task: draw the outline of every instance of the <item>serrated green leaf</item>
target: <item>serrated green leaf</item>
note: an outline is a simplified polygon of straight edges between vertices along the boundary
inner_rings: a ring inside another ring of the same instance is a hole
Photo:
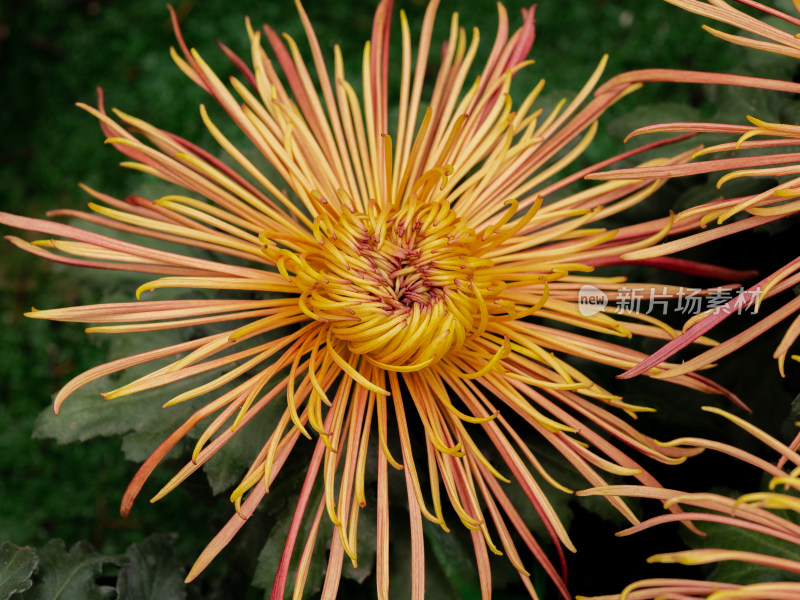
[[[28,590],[33,584],[31,576],[38,563],[38,558],[34,549],[27,547],[19,547],[9,542],[4,542],[0,547],[0,600],[6,600],[14,595]]]
[[[127,434],[131,432],[152,432],[154,436],[169,432],[182,423],[194,411],[195,403],[191,401],[164,409],[161,405],[174,394],[180,393],[181,389],[157,390],[106,400],[100,395],[100,391],[107,391],[110,387],[97,382],[64,402],[58,415],[54,415],[51,409],[46,409],[37,417],[34,428],[34,438],[52,438],[61,443],[86,440],[94,437]],[[129,444],[128,452],[136,457],[144,453],[140,445]]]
[[[114,589],[97,583],[97,578],[101,575],[103,563],[116,563],[116,559],[100,555],[86,542],[78,542],[68,552],[63,539],[49,541],[39,552],[39,563],[33,587],[22,595],[23,600],[111,600],[116,594]]]
[[[183,582],[184,571],[174,558],[173,546],[176,535],[155,534],[139,544],[134,544],[128,548],[121,560],[122,564],[117,583],[118,600],[183,600],[186,596],[186,588]]]
[[[153,367],[148,364],[135,367],[90,383],[76,392],[64,402],[58,415],[54,415],[52,409],[46,409],[40,413],[34,426],[34,437],[54,439],[62,444],[74,441],[84,441],[93,437],[123,435],[131,432],[148,431],[168,432],[188,417],[194,402],[190,401],[165,409],[160,407],[174,395],[198,385],[197,379],[193,378],[165,387],[104,401],[101,393],[110,391],[151,371]],[[179,335],[171,331],[149,333],[145,335],[129,335],[113,336],[108,345],[108,356],[114,358],[128,356],[177,343],[192,333],[182,330]],[[117,301],[130,298],[113,294],[104,301]],[[144,452],[128,448],[131,453],[140,455]]]

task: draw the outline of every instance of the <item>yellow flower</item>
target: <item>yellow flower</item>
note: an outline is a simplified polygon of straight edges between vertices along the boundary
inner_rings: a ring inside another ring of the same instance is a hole
[[[610,409],[632,415],[642,410],[594,383],[563,358],[572,356],[626,370],[645,355],[595,336],[673,338],[679,333],[651,316],[630,311],[615,315],[611,306],[582,311],[580,289],[588,284],[613,302],[632,290],[669,297],[679,289],[589,274],[594,268],[622,263],[621,255],[657,244],[671,228],[670,217],[609,231],[597,223],[644,200],[662,184],[654,178],[613,181],[570,193],[564,189],[593,171],[669,142],[659,142],[563,175],[593,139],[601,113],[638,86],[624,82],[591,94],[605,67],[605,57],[578,95],[547,112],[535,107],[543,81],[514,109],[508,92],[513,75],[523,68],[534,38],[533,9],[524,11],[523,27],[509,35],[507,14],[501,5],[495,43],[480,76],[468,82],[478,42],[477,30],[469,37],[454,14],[432,92],[424,92],[437,2],[429,3],[417,45],[401,12],[402,58],[398,66],[389,64],[390,2],[380,4],[364,54],[361,93],[348,82],[338,48],[332,77],[306,13],[297,5],[314,59],[310,70],[293,39],[248,26],[252,67],[223,47],[242,73],[225,85],[196,51],[187,49],[172,13],[181,52],[172,51],[176,64],[218,103],[278,176],[270,178],[218,128],[202,105],[200,116],[226,156],[223,160],[181,138],[122,112],[81,106],[98,118],[110,144],[130,159],[123,165],[169,182],[182,190],[154,200],[135,197],[120,200],[89,188],[91,213],[63,209],[50,212],[158,243],[138,244],[57,222],[0,214],[2,224],[48,235],[35,243],[8,236],[21,249],[70,265],[159,275],[136,291],[173,294],[166,299],[33,311],[29,317],[93,323],[89,333],[126,334],[236,322],[224,331],[109,362],[75,377],[56,396],[55,410],[82,385],[133,366],[152,365],[149,373],[103,395],[109,400],[211,373],[210,379],[166,401],[165,407],[204,395],[209,399],[148,458],[129,485],[120,510],[127,515],[153,469],[190,430],[205,422],[190,461],[153,499],[160,499],[198,469],[270,402],[286,402],[283,415],[265,435],[262,449],[231,496],[237,512],[199,558],[188,577],[191,581],[233,537],[270,489],[304,435],[314,448],[274,585],[273,597],[283,597],[291,561],[296,561],[295,596],[301,596],[322,518],[335,525],[322,597],[335,597],[344,556],[357,563],[357,524],[364,514],[377,521],[377,596],[388,596],[389,467],[405,480],[409,507],[414,599],[425,593],[422,517],[446,529],[451,509],[472,535],[483,596],[492,590],[488,552],[507,555],[533,597],[528,562],[516,547],[520,540],[567,598],[567,587],[506,493],[509,484],[519,487],[534,507],[561,555],[574,547],[534,473],[563,492],[570,491],[546,470],[524,440],[538,433],[593,485],[604,485],[606,473],[658,483],[609,437],[652,459],[675,464],[695,451],[661,447]],[[666,259],[652,264],[727,278],[733,272],[708,265]],[[373,498],[365,483],[370,441],[377,438],[377,492]],[[734,396],[697,374],[685,374],[674,381],[702,391]],[[388,73],[400,71],[399,97],[389,98]],[[184,290],[216,290],[218,299],[187,298]],[[652,160],[650,166],[678,164],[688,156]],[[301,523],[311,521],[310,534],[297,549]],[[621,500],[610,502],[634,523],[636,518]],[[190,247],[213,253],[214,259],[193,257]],[[311,500],[316,483],[324,488],[321,501]],[[397,120],[389,119],[389,103],[399,105]],[[480,449],[490,446],[493,462]]]

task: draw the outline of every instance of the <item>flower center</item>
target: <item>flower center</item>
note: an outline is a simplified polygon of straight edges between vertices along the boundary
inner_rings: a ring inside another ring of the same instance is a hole
[[[325,211],[315,220],[314,236],[319,244],[306,250],[295,259],[302,265],[295,280],[302,291],[300,300],[305,312],[317,320],[329,322],[330,336],[346,343],[350,352],[364,356],[373,363],[389,370],[410,371],[427,366],[463,345],[467,337],[484,330],[487,320],[486,298],[503,286],[489,277],[493,261],[477,256],[477,234],[443,202],[429,202],[400,208],[369,206],[365,212],[344,211],[334,214]]]

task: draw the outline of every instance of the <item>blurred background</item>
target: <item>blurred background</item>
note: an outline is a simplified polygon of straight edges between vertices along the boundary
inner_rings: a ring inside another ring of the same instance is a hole
[[[27,310],[132,298],[137,279],[102,273],[89,273],[39,260],[4,243],[0,257],[0,540],[40,548],[53,539],[63,539],[67,548],[84,539],[102,556],[120,556],[155,532],[174,533],[159,551],[170,577],[184,572],[231,512],[226,493],[214,495],[203,476],[197,476],[156,506],[140,500],[128,522],[118,519],[118,504],[127,483],[138,467],[115,434],[60,445],[58,441],[83,439],[81,433],[54,434],[36,418],[49,407],[53,394],[73,376],[107,359],[115,342],[85,336],[81,325],[33,321],[21,316]],[[163,0],[33,0],[23,3],[0,2],[0,210],[36,217],[53,208],[82,208],[89,198],[76,187],[79,181],[118,197],[152,191],[146,177],[117,167],[121,156],[106,145],[94,117],[75,107],[75,102],[95,103],[95,88],[102,85],[108,107],[115,107],[214,150],[213,141],[203,129],[196,106],[208,99],[172,63],[168,51],[174,40]],[[539,78],[546,78],[545,106],[578,90],[604,53],[611,54],[606,76],[632,69],[657,66],[706,70],[734,70],[764,74],[775,67],[712,38],[700,29],[701,20],[660,1],[542,0],[536,9],[537,31],[532,56],[537,63],[519,75],[514,89],[530,88]],[[620,526],[594,504],[570,501],[571,534],[582,553],[570,562],[574,593],[615,593],[632,580],[654,572],[642,559],[649,552],[676,549],[682,542],[677,528],[620,542],[610,536]],[[699,87],[651,84],[613,108],[601,124],[601,134],[585,158],[585,165],[622,151],[622,139],[633,127],[654,121],[710,119],[726,113],[737,123],[755,107],[774,110],[759,94],[728,93]],[[247,57],[244,16],[304,40],[293,3],[281,1],[208,2],[176,2],[185,37],[223,77],[233,71],[214,43],[218,39]],[[793,395],[798,391],[796,367],[782,381],[769,357],[779,337],[772,334],[715,371],[714,376],[757,409],[753,420],[785,438]],[[260,551],[275,521],[287,515],[279,497],[223,554],[200,581],[173,591],[174,598],[261,598],[265,591],[250,585]],[[591,373],[610,389],[660,409],[644,426],[664,438],[714,432],[746,444],[750,443],[725,424],[698,416],[700,403],[712,401],[665,384],[614,381],[612,372]],[[341,45],[349,74],[357,81],[363,44],[370,34],[373,0],[330,0],[324,3],[308,2],[306,8],[325,51]],[[714,247],[714,260],[729,266],[758,267],[793,241],[785,230],[778,228]],[[498,15],[494,2],[442,0],[435,38],[446,36],[449,13],[458,10],[466,27],[481,26],[483,56],[489,54]],[[726,464],[702,458],[676,475],[654,466],[663,480],[731,486]],[[711,186],[703,179],[671,183],[641,214],[660,216]],[[475,596],[477,590],[455,592],[448,582],[459,563],[445,551],[429,553],[439,564],[430,566],[451,597]],[[369,573],[345,580],[342,588],[356,597],[373,597],[374,581]],[[419,0],[397,3],[407,11],[416,35],[426,5]],[[128,433],[121,425],[97,426],[85,435]],[[519,25],[521,1],[506,2],[513,27]],[[738,479],[742,491],[758,485],[758,473]],[[112,587],[117,572],[113,564],[99,571]],[[510,582],[497,598],[523,597]],[[155,478],[165,481],[177,461],[163,467]]]

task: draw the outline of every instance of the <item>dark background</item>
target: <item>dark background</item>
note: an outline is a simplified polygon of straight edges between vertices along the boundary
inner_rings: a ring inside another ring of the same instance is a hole
[[[77,187],[79,180],[113,195],[148,194],[148,178],[117,167],[120,156],[106,145],[94,118],[73,106],[76,101],[94,103],[96,85],[104,87],[107,104],[213,148],[201,124],[196,105],[208,100],[172,63],[167,51],[174,41],[163,0],[142,0],[138,2],[39,0],[22,3],[0,2],[0,209],[36,217],[55,207],[81,208],[88,199]],[[86,273],[36,259],[5,244],[0,253],[0,540],[38,547],[57,537],[69,545],[87,539],[102,553],[112,555],[154,532],[176,532],[175,565],[185,570],[231,512],[225,494],[214,496],[200,475],[154,507],[141,501],[128,522],[119,521],[116,506],[137,465],[125,459],[116,436],[59,446],[53,439],[31,439],[35,420],[61,385],[74,375],[107,359],[111,342],[85,336],[80,325],[29,321],[21,315],[32,306],[46,308],[132,297],[132,280],[101,273]],[[647,66],[756,71],[770,68],[700,31],[701,20],[659,1],[543,0],[537,9],[537,38],[531,55],[537,63],[517,78],[516,90],[546,77],[545,105],[579,88],[604,52],[612,54],[607,75]],[[610,536],[621,524],[597,516],[591,503],[572,502],[572,534],[581,552],[571,563],[571,587],[575,593],[610,593],[647,574],[670,572],[648,570],[642,559],[649,553],[677,549],[681,542],[676,529],[619,542]],[[708,119],[727,110],[737,122],[763,102],[757,94],[726,95],[701,87],[653,84],[619,104],[601,124],[601,134],[585,160],[598,160],[622,149],[621,138],[634,126],[658,119],[669,120],[688,114]],[[246,57],[245,15],[291,34],[306,49],[292,2],[182,2],[176,5],[187,41],[224,74],[231,70],[214,43],[218,38]],[[714,374],[755,408],[754,420],[785,438],[791,432],[784,426],[797,385],[797,368],[789,367],[789,378],[781,381],[770,357],[780,331],[736,354]],[[711,401],[670,385],[615,381],[610,370],[598,369],[596,375],[605,386],[660,409],[643,427],[665,438],[688,434],[726,437],[746,446],[752,442],[719,419],[702,416],[698,405]],[[358,75],[363,43],[369,36],[374,2],[335,0],[306,7],[325,51],[340,43],[352,77]],[[259,597],[264,593],[248,585],[267,524],[255,525],[214,564],[202,582],[189,585],[189,596],[206,598]],[[760,477],[723,460],[702,457],[674,473],[654,467],[666,482],[701,489],[719,485],[744,491],[758,485]],[[781,227],[712,248],[715,261],[731,266],[759,267],[778,260],[793,240]],[[435,38],[446,36],[449,14],[459,9],[463,24],[481,26],[483,55],[491,48],[497,17],[493,1],[461,3],[443,0]],[[676,205],[699,180],[670,185],[642,215],[660,216]],[[424,2],[400,2],[410,15],[413,36],[418,33]],[[343,588],[362,598],[375,595],[371,578],[361,587],[346,581]],[[513,26],[519,25],[519,1],[506,2]],[[512,585],[504,597],[518,597]]]

